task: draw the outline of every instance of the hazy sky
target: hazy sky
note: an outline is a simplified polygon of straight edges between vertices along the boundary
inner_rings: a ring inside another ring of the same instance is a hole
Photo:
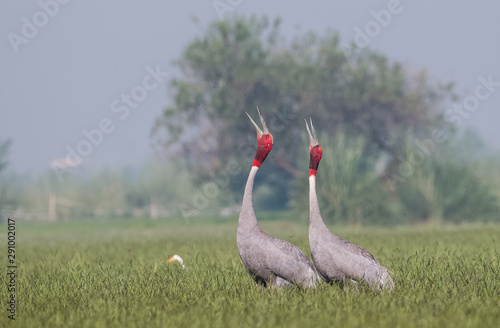
[[[14,141],[10,155],[11,167],[20,172],[40,171],[49,168],[52,160],[66,157],[69,148],[76,149],[81,141],[89,139],[81,132],[87,130],[96,144],[81,145],[85,165],[92,167],[138,165],[153,155],[149,134],[155,120],[170,101],[166,86],[172,61],[180,56],[183,49],[194,37],[202,34],[204,26],[220,17],[211,1],[132,1],[128,0],[86,1],[41,0],[37,1],[2,1],[0,5],[0,106],[0,139],[10,138]],[[477,109],[463,120],[465,126],[477,128],[489,145],[500,149],[500,41],[498,34],[500,27],[500,2],[486,1],[393,1],[296,1],[278,2],[241,0],[219,1],[230,5],[223,16],[261,14],[282,18],[282,31],[288,36],[312,30],[322,33],[328,29],[336,30],[347,44],[356,38],[357,30],[369,30],[370,47],[382,52],[413,70],[426,68],[433,79],[441,81],[455,81],[462,103],[468,96],[471,105],[481,77],[494,81],[489,96],[478,101]],[[382,10],[392,14],[379,24],[373,14]],[[194,24],[191,17],[197,17],[200,24]],[[102,129],[101,138],[93,129]],[[131,95],[130,100],[121,95]]]

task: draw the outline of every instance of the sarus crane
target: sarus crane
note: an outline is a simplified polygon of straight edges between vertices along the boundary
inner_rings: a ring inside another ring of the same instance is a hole
[[[310,118],[310,130],[306,119],[305,122],[309,137],[310,166],[309,167],[309,198],[310,206],[309,229],[309,239],[311,255],[315,266],[318,272],[326,282],[334,282],[355,281],[364,282],[371,286],[382,288],[392,289],[394,284],[388,270],[377,262],[373,256],[367,251],[361,247],[339,237],[330,232],[324,222],[320,212],[316,191],[316,175],[319,163],[322,156],[322,149],[317,139],[316,132]]]
[[[259,168],[273,147],[273,139],[258,108],[257,109],[262,124],[263,130],[255,123],[248,113],[246,113],[257,130],[257,150],[246,184],[244,192],[242,206],[239,217],[237,232],[237,244],[240,256],[246,269],[258,285],[270,288],[295,285],[305,288],[315,287],[321,280],[312,263],[299,248],[288,242],[271,236],[264,232],[258,224],[254,210],[252,196],[254,179]]]

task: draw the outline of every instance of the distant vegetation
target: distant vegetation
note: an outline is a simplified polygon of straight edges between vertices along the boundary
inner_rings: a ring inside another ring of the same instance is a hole
[[[229,215],[237,213],[256,146],[255,133],[244,112],[254,113],[256,105],[260,107],[275,141],[274,147],[256,179],[254,200],[257,211],[293,211],[295,220],[307,220],[308,202],[307,170],[309,157],[303,118],[312,117],[324,149],[324,156],[318,172],[318,195],[324,218],[331,223],[389,225],[426,222],[500,221],[500,156],[489,153],[473,133],[460,131],[445,114],[448,105],[457,100],[450,83],[439,83],[425,71],[404,66],[373,50],[351,51],[342,46],[338,35],[331,31],[322,36],[309,32],[288,40],[281,34],[279,20],[271,21],[265,17],[236,18],[214,22],[207,26],[204,33],[189,43],[175,65],[181,74],[170,81],[169,87],[172,103],[158,119],[153,129],[154,147],[169,160],[131,169],[121,168],[92,171],[79,168],[67,174],[61,183],[52,171],[36,176],[18,176],[13,170],[5,169],[10,141],[0,142],[0,210],[3,214],[34,220],[71,220],[76,218],[129,217],[188,217],[208,215]]]
[[[411,223],[439,223],[448,222],[457,223],[469,221],[493,221],[500,222],[499,184],[500,180],[500,163],[498,159],[484,153],[484,149],[473,135],[459,136],[441,145],[439,149],[412,166],[395,179],[377,171],[377,165],[381,162],[367,153],[367,140],[363,136],[349,137],[340,129],[331,141],[325,134],[318,136],[323,146],[323,159],[319,166],[317,186],[318,195],[323,217],[333,223],[350,224],[378,224],[387,225]],[[309,180],[303,177],[294,181],[291,193],[291,208],[307,216],[309,208],[307,189]],[[398,146],[405,159],[415,152],[412,137],[408,136]],[[303,168],[307,168],[306,147],[304,142]]]
[[[9,139],[5,140],[0,140],[0,172],[7,166],[8,162],[7,157],[8,157],[8,153],[11,146],[11,140]]]
[[[275,146],[257,179],[255,195],[256,204],[267,210],[293,209],[301,217],[307,217],[307,170],[309,157],[304,136],[304,118],[312,117],[321,136],[325,156],[318,174],[319,195],[324,217],[334,222],[349,224],[397,224],[413,222],[459,222],[471,220],[500,221],[498,185],[493,183],[500,174],[496,168],[486,177],[478,172],[483,163],[490,161],[474,134],[457,134],[456,127],[445,114],[448,104],[456,100],[451,83],[440,83],[429,77],[426,71],[406,67],[372,50],[350,51],[341,45],[338,34],[330,32],[322,36],[311,33],[300,35],[289,41],[280,33],[280,21],[251,17],[218,21],[208,26],[205,34],[189,43],[176,65],[183,74],[171,81],[170,88],[174,101],[158,120],[154,131],[158,147],[190,171],[195,186],[212,183],[219,172],[226,170],[227,163],[235,163],[240,168],[224,189],[224,196],[238,203],[255,148],[254,132],[243,112],[260,107],[275,141]]]

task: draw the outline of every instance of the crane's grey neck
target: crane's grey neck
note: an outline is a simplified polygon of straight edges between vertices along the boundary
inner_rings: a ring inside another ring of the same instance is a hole
[[[316,191],[316,175],[309,175],[309,196],[310,212],[310,216],[309,221],[310,227],[321,228],[327,228],[321,216]]]
[[[258,225],[253,206],[253,200],[252,196],[253,190],[254,180],[259,167],[256,166],[252,166],[247,181],[245,188],[242,205],[238,222],[238,229],[242,228],[243,229],[248,230],[254,228],[258,228]]]

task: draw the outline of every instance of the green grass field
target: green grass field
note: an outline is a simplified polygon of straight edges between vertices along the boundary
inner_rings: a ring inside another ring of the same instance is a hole
[[[7,317],[6,303],[8,299],[6,274],[0,275],[2,309],[0,319],[0,327],[219,327],[497,327],[500,320],[500,265],[499,253],[500,225],[417,226],[392,228],[354,227],[334,228],[337,234],[365,248],[394,273],[396,288],[391,292],[381,292],[364,287],[328,285],[324,283],[314,290],[291,288],[283,290],[262,290],[256,287],[241,263],[236,245],[236,217],[222,223],[205,223],[201,218],[187,225],[181,220],[137,220],[102,222],[81,222],[50,224],[16,224],[17,310],[15,324]],[[263,229],[273,235],[292,242],[308,254],[307,226],[279,221],[261,222]],[[7,224],[3,222],[0,232],[0,263],[7,272]],[[175,253],[183,257],[187,272],[177,263],[165,263]]]

